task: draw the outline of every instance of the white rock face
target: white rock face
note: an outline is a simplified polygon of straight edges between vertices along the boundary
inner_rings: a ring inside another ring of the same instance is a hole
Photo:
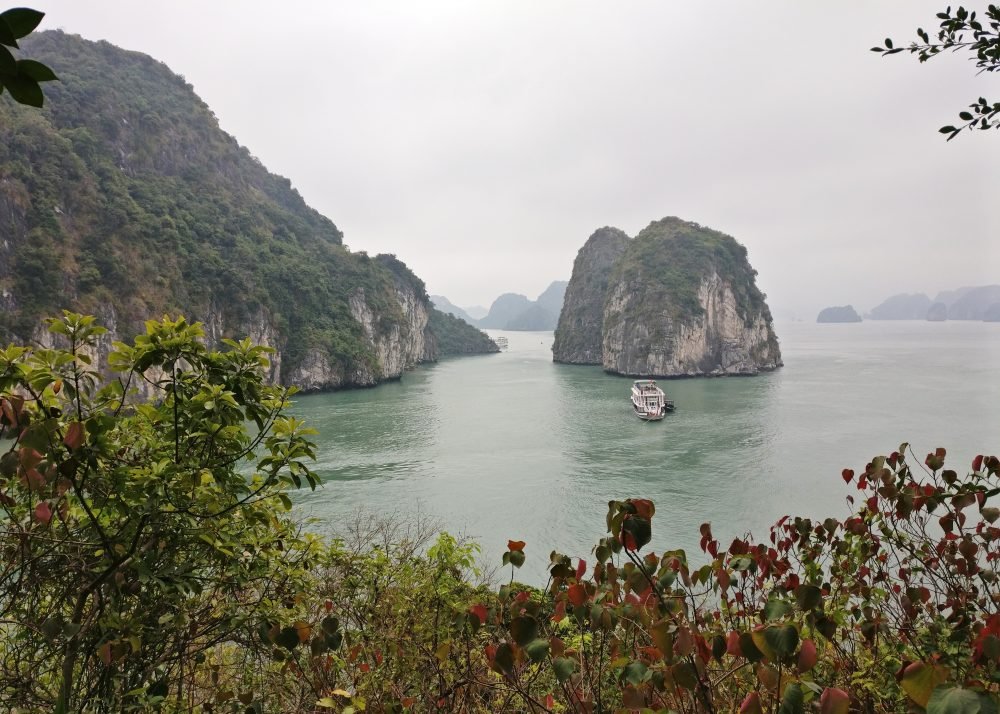
[[[436,360],[436,346],[427,331],[429,309],[424,298],[405,286],[397,286],[395,296],[398,302],[398,312],[394,309],[392,315],[379,315],[367,302],[363,289],[358,289],[351,295],[349,303],[351,313],[361,326],[364,339],[375,355],[375,364],[359,363],[350,373],[324,350],[317,348],[308,349],[299,364],[282,374],[283,350],[284,341],[267,311],[262,308],[236,325],[229,325],[223,310],[213,303],[203,317],[206,344],[211,348],[219,347],[223,338],[230,335],[239,340],[248,337],[255,344],[274,348],[266,377],[270,382],[297,386],[301,391],[313,391],[352,387],[368,387],[389,379],[396,379],[419,363]],[[117,315],[113,307],[107,306],[97,312],[98,323],[107,328],[108,332],[99,338],[97,348],[91,356],[95,365],[105,364],[114,342],[122,340]],[[56,347],[56,338],[40,324],[31,336],[30,344],[46,348]]]
[[[697,296],[704,312],[701,316],[684,322],[674,319],[666,309],[643,321],[628,319],[627,315],[650,314],[637,308],[636,302],[644,299],[643,292],[624,280],[610,286],[605,306],[602,339],[603,367],[607,371],[625,375],[656,377],[720,375],[751,375],[781,367],[780,353],[767,313],[741,317],[737,309],[737,301],[730,285],[714,271],[702,280]]]
[[[366,340],[373,346],[381,371],[380,378],[393,379],[400,377],[402,373],[424,359],[425,353],[425,330],[429,317],[426,306],[412,291],[397,287],[395,294],[403,314],[403,320],[394,322],[387,330],[378,325],[378,317],[367,303],[363,288],[356,289],[349,298],[349,306],[353,317],[361,324]]]

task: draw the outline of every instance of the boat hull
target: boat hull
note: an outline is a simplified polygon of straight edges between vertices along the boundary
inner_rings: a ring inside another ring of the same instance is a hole
[[[641,420],[646,421],[654,421],[663,420],[665,413],[655,414],[645,414],[636,412],[636,416]]]

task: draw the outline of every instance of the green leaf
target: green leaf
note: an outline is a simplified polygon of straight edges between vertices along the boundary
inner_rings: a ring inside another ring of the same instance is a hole
[[[284,648],[290,651],[295,649],[300,643],[299,635],[297,629],[293,627],[284,627],[275,639],[275,643]]]
[[[0,44],[0,75],[6,75],[13,76],[17,74],[18,69],[17,62],[12,54],[4,47]],[[0,81],[0,87],[2,87],[2,81]]]
[[[534,617],[528,616],[522,616],[513,619],[510,626],[510,631],[514,640],[519,646],[524,647],[529,643],[536,639],[538,635],[538,622]]]
[[[633,685],[638,685],[644,682],[649,676],[648,667],[641,662],[630,662],[624,669],[623,674],[624,679]]]
[[[795,593],[796,602],[800,608],[805,611],[811,610],[815,608],[821,603],[822,597],[820,588],[814,585],[803,584],[796,588]]]
[[[328,615],[321,622],[321,628],[326,635],[334,635],[339,629],[339,621],[337,617]]]
[[[780,619],[791,611],[790,605],[786,601],[775,599],[770,599],[765,606],[764,611],[765,620],[772,621]]]
[[[789,624],[781,627],[769,627],[764,632],[764,637],[767,643],[779,659],[784,660],[791,656],[795,651],[798,645],[799,639],[799,635],[797,630],[794,625]]]
[[[926,708],[927,714],[997,714],[997,702],[988,694],[958,687],[937,687],[931,695]]]
[[[521,551],[510,551],[508,555],[509,562],[519,569],[525,561],[525,554]]]
[[[690,662],[684,661],[676,664],[671,668],[671,673],[675,683],[682,688],[690,690],[694,690],[698,683],[697,673],[693,665]]]
[[[739,640],[740,650],[745,658],[752,663],[758,662],[764,658],[764,653],[758,647],[752,633],[740,633]]]
[[[549,650],[549,644],[548,640],[542,639],[536,639],[525,645],[525,651],[532,662],[538,663],[542,661],[547,657]]]
[[[512,676],[514,671],[514,660],[513,651],[509,644],[505,642],[498,646],[494,659],[494,668],[506,675]]]
[[[3,20],[1,15],[0,17],[0,44],[16,48],[18,47],[14,34],[9,26]]]
[[[962,111],[959,115],[962,120],[966,121],[970,121],[973,119],[973,115],[969,112]]]
[[[955,126],[947,126],[941,127],[938,131],[943,134],[947,134],[952,133],[956,131]]]
[[[804,694],[800,685],[795,682],[787,684],[781,704],[778,710],[778,714],[803,714],[804,710]]]
[[[622,532],[631,536],[635,544],[635,550],[639,550],[651,541],[651,524],[649,520],[636,516],[631,516],[625,520],[622,526]]]
[[[44,13],[28,8],[13,8],[0,14],[0,20],[5,24],[14,38],[19,39],[24,37],[33,31],[40,23],[44,17]]]
[[[553,659],[553,667],[557,680],[561,683],[565,683],[572,675],[575,670],[575,660],[563,657],[557,657]]]
[[[14,77],[4,77],[3,84],[16,102],[26,105],[41,108],[44,102],[44,96],[40,87],[37,82],[29,78],[18,75]]]

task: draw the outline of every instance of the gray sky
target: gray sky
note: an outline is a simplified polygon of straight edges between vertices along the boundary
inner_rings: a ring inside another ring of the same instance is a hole
[[[961,135],[947,145],[935,132],[978,96],[1000,99],[1000,75],[975,75],[973,64],[958,55],[920,65],[907,54],[883,59],[867,50],[887,36],[908,43],[918,25],[932,31],[943,0],[811,2],[627,2],[552,1],[128,2],[34,1],[31,5],[48,13],[42,28],[59,28],[150,54],[187,78],[227,130],[275,172],[288,177],[311,205],[338,223],[351,249],[395,253],[426,281],[429,290],[461,305],[488,304],[503,291],[537,296],[553,279],[569,279],[575,254],[594,229],[611,224],[633,235],[652,220],[673,214],[729,233],[745,244],[776,316],[812,319],[821,306],[849,303],[867,310],[890,294],[1000,282],[1000,132]]]

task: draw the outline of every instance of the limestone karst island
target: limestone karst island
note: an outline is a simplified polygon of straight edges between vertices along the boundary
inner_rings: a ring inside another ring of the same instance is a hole
[[[415,2],[138,2],[47,0],[45,8],[0,6],[0,714],[999,714],[1000,703],[1000,383],[1000,273],[997,151],[1000,123],[1000,7],[917,3]]]
[[[656,377],[751,375],[781,367],[781,355],[770,311],[755,281],[756,273],[749,264],[745,247],[729,236],[688,221],[672,217],[653,222],[632,239],[618,229],[604,228],[595,232],[577,254],[553,344],[553,360],[566,364],[599,364],[608,372],[629,376]]]

